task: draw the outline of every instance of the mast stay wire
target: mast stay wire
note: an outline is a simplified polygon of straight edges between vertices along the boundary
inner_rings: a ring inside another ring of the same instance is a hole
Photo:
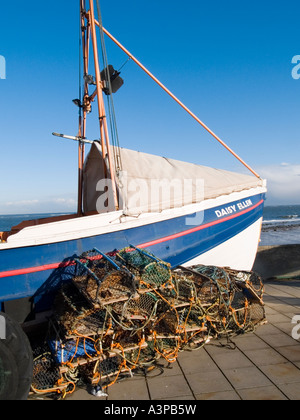
[[[109,93],[107,96],[108,108],[112,140],[114,159],[115,168],[115,172],[118,178],[121,170],[122,172],[122,163],[121,159],[119,138],[116,120],[115,110],[114,105],[112,91],[110,76],[109,71],[107,55],[104,36],[103,26],[102,21],[102,17],[99,0],[96,0],[97,10],[99,23],[101,46],[101,51],[102,55],[103,67],[105,74],[105,78],[108,83]]]
[[[131,59],[131,57],[128,57],[127,59],[122,65],[119,69],[118,72],[120,72]]]
[[[197,122],[229,152],[241,163],[254,175],[261,180],[260,175],[253,169],[218,136],[202,121],[182,102],[165,86],[138,60],[134,56],[114,37],[102,26],[102,31],[129,57],[156,83],[174,100]]]

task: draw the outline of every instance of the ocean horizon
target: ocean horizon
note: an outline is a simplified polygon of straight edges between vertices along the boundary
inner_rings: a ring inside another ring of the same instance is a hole
[[[264,211],[264,218],[262,226],[261,239],[260,246],[274,245],[300,244],[300,205],[275,205],[273,206],[265,206]],[[0,215],[0,231],[10,231],[12,227],[17,225],[23,221],[28,220],[39,219],[61,215],[71,214],[73,213],[65,212],[57,213],[51,212],[53,213],[38,213],[10,214]]]
[[[261,240],[260,244],[261,246],[276,245],[285,245],[300,244],[300,205],[279,205],[275,206],[266,206],[264,209],[264,218],[262,226]]]

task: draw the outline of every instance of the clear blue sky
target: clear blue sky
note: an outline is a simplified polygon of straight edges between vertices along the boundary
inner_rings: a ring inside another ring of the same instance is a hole
[[[299,124],[300,102],[300,80],[292,79],[292,58],[300,53],[299,21],[300,1],[213,1],[191,0],[187,2],[176,0],[149,0],[145,1],[101,0],[104,26],[118,39],[201,119],[269,182],[269,204],[290,203],[300,204],[300,131]],[[69,0],[40,2],[40,0],[5,2],[5,13],[1,13],[0,38],[0,55],[6,60],[6,80],[0,80],[1,165],[0,214],[9,213],[71,211],[76,210],[77,176],[77,147],[75,142],[53,138],[51,132],[56,131],[76,136],[78,127],[78,112],[71,100],[78,97],[79,1]],[[121,71],[126,83],[114,97],[121,146],[205,165],[244,172],[244,168],[220,146],[177,105],[135,66],[134,62],[129,62]],[[107,39],[108,61],[118,69],[126,60],[126,56]],[[95,104],[88,121],[88,136],[93,139],[99,137]]]

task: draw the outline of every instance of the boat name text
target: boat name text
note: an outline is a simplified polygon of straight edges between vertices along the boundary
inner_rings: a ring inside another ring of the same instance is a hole
[[[252,201],[249,199],[244,201],[243,201],[234,205],[228,206],[223,208],[219,210],[216,210],[215,213],[218,218],[224,217],[235,213],[239,211],[241,211],[253,205]]]

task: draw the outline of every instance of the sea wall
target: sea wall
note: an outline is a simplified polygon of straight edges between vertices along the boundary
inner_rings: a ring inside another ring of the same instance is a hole
[[[256,272],[265,280],[276,277],[291,277],[300,276],[300,244],[298,245],[291,245],[269,246],[265,246],[259,247],[255,263],[253,269]]]

